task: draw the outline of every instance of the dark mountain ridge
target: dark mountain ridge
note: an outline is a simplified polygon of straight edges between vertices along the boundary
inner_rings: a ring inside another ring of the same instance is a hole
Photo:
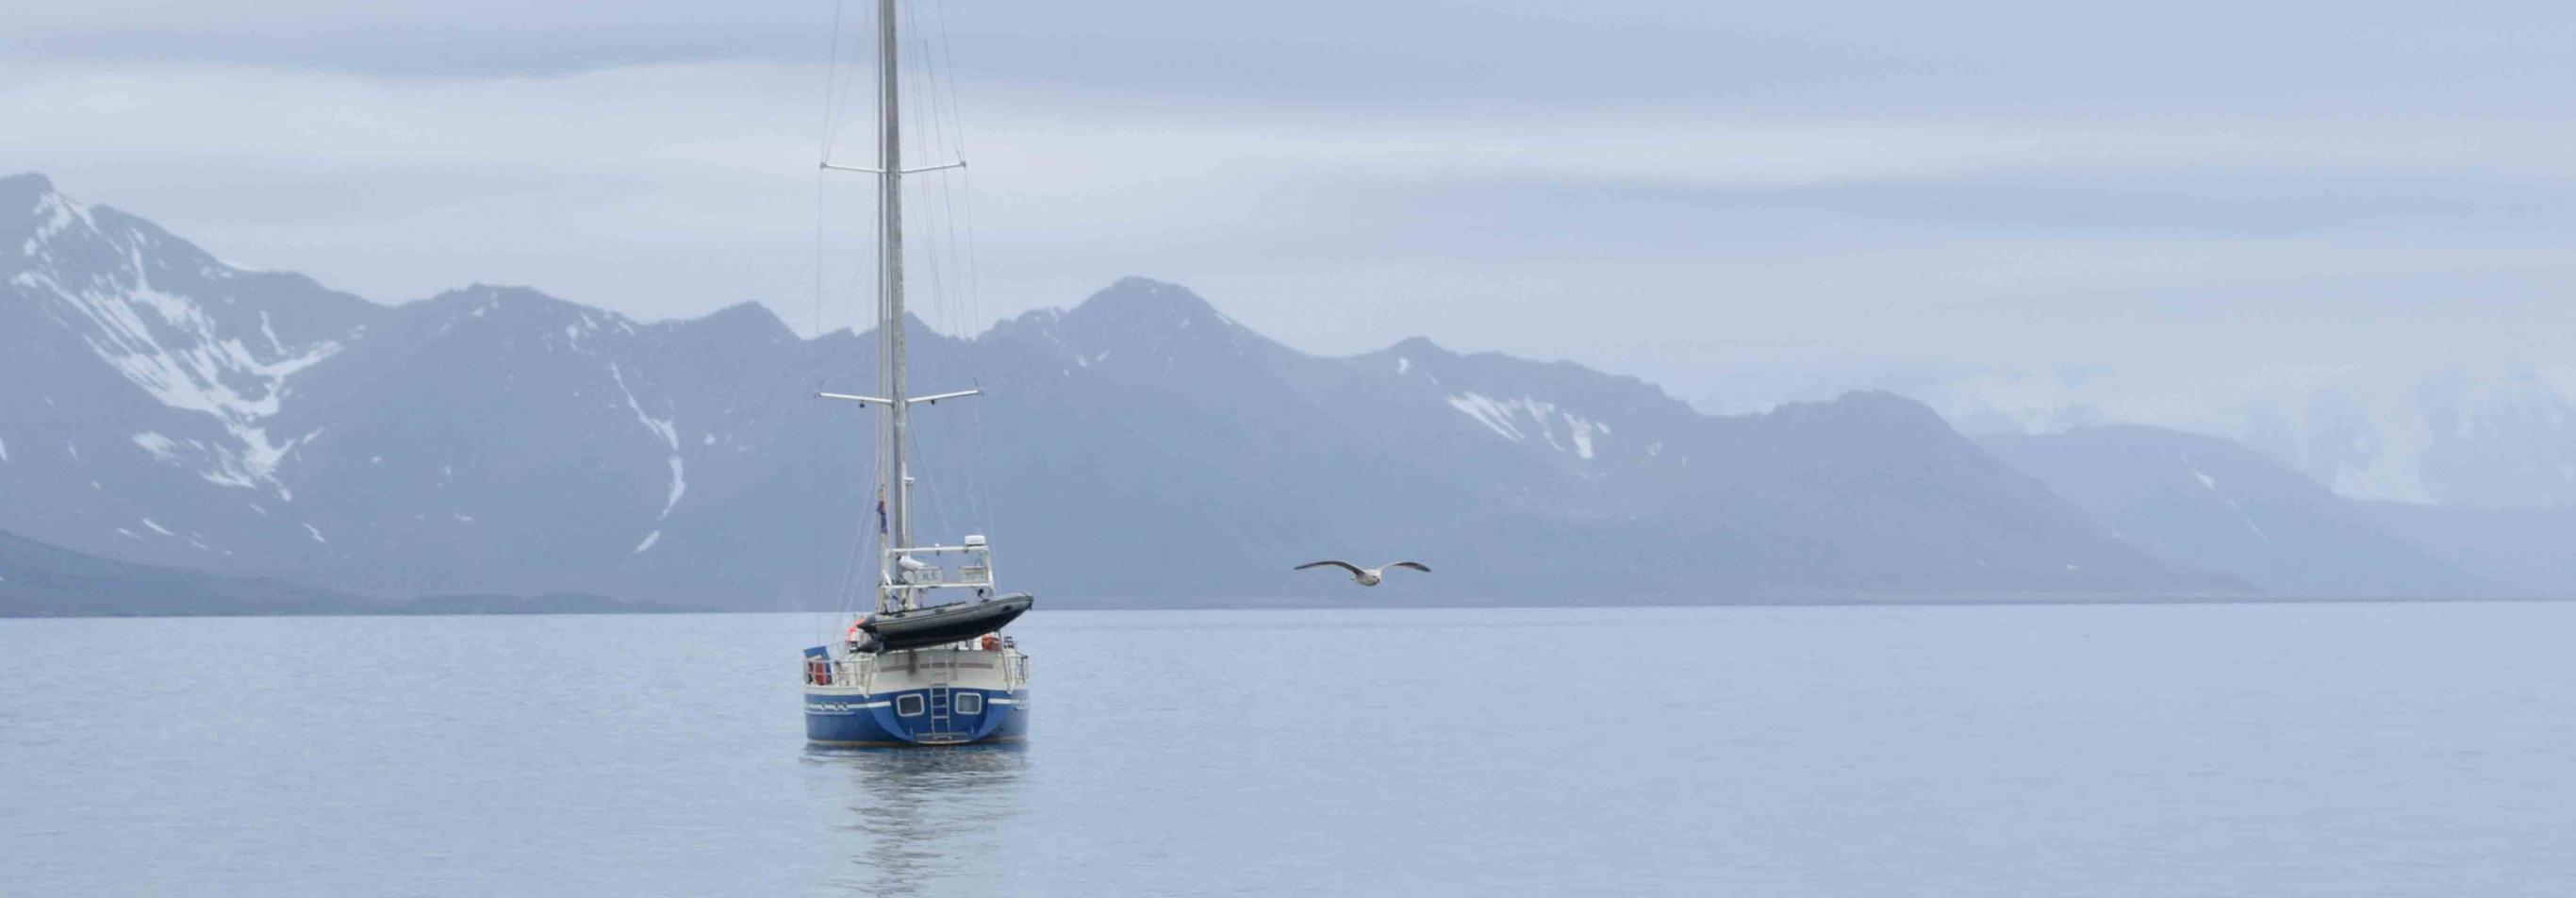
[[[1243,596],[1333,595],[1375,602],[1758,601],[1787,595],[2227,592],[2245,584],[2156,560],[1906,399],[1869,393],[1742,417],[1706,417],[1644,382],[1570,364],[1451,352],[1418,337],[1353,358],[1312,357],[1250,331],[1183,287],[1130,277],[1069,308],[1029,312],[962,339],[907,321],[918,391],[982,386],[986,396],[920,410],[919,527],[927,539],[991,532],[1007,585],[1057,595],[1220,603]],[[818,388],[873,392],[876,341],[844,331],[801,340],[764,307],[746,302],[698,319],[644,323],[521,288],[473,286],[403,305],[379,306],[296,278],[240,272],[134,218],[78,204],[23,176],[1,182],[0,303],[1,527],[74,550],[127,561],[296,580],[365,595],[591,592],[665,604],[736,609],[831,607],[845,600],[852,551],[873,529],[871,412],[811,398]],[[1362,596],[1290,565],[1319,557],[1433,559],[1441,573]]]

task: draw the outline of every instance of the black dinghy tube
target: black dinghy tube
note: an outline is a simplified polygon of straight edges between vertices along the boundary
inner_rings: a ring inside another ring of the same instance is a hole
[[[875,614],[861,624],[861,629],[874,637],[872,648],[879,651],[892,651],[962,641],[999,630],[1033,607],[1034,597],[1025,593],[1017,593],[994,598]]]

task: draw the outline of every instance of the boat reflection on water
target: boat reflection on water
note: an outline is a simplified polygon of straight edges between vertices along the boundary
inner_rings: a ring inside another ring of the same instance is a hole
[[[1009,886],[1011,824],[1026,811],[1027,748],[1019,744],[979,744],[935,749],[807,747],[804,758],[810,770],[823,774],[809,781],[846,797],[823,805],[841,807],[831,823],[846,836],[847,864],[830,877],[829,887],[852,894],[891,895],[995,893]]]

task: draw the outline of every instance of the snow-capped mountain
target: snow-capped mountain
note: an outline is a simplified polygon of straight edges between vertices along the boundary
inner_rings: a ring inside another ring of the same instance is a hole
[[[873,387],[874,340],[844,332],[803,340],[754,303],[691,320],[646,323],[517,288],[476,286],[397,306],[376,305],[290,275],[239,270],[133,216],[68,200],[39,176],[0,179],[0,531],[123,561],[282,577],[378,596],[585,591],[691,607],[829,607],[872,516],[869,411],[812,399],[815,390]],[[1207,601],[1321,592],[1331,585],[1285,569],[1318,556],[1423,555],[1442,571],[1375,600],[1447,597],[1543,603],[1756,599],[1785,593],[2208,590],[2243,585],[2156,561],[1906,399],[1866,394],[1732,418],[1702,415],[1645,383],[1565,364],[1450,352],[1419,338],[1350,359],[1308,356],[1246,329],[1182,287],[1129,278],[1070,308],[1021,315],[968,340],[913,327],[914,385],[925,391],[981,386],[987,396],[922,409],[919,524],[926,534],[992,533],[1010,582],[1059,595]]]
[[[211,562],[233,550],[213,533],[239,538],[235,510],[292,503],[292,492],[278,472],[301,438],[274,426],[302,372],[344,350],[383,309],[293,275],[238,270],[134,216],[71,202],[38,175],[0,179],[0,374],[0,459],[11,506],[33,521],[22,532],[73,547],[100,548],[122,542],[128,554]],[[188,546],[187,552],[139,550],[148,545]],[[251,530],[274,531],[292,526],[271,522]]]

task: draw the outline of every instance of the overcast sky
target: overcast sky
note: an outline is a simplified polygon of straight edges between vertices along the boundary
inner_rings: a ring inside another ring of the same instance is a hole
[[[1453,347],[1567,358],[1659,380],[1701,399],[1737,373],[1940,366],[2233,366],[2563,357],[2576,337],[2576,4],[2530,2],[1803,3],[1599,2],[1056,3],[910,0],[957,103],[970,179],[922,185],[972,190],[976,300],[925,310],[953,330],[1032,307],[1067,304],[1126,273],[1184,282],[1245,323],[1313,352],[1358,353],[1419,333]],[[370,298],[399,302],[470,282],[519,283],[651,320],[761,299],[802,329],[816,323],[818,210],[834,309],[867,254],[865,181],[818,178],[835,7],[831,2],[173,2],[0,3],[0,170],[48,172],[64,192],[152,217],[238,265],[298,270]],[[865,85],[832,140],[842,161],[867,163]],[[859,62],[868,2],[843,10],[844,62]]]

